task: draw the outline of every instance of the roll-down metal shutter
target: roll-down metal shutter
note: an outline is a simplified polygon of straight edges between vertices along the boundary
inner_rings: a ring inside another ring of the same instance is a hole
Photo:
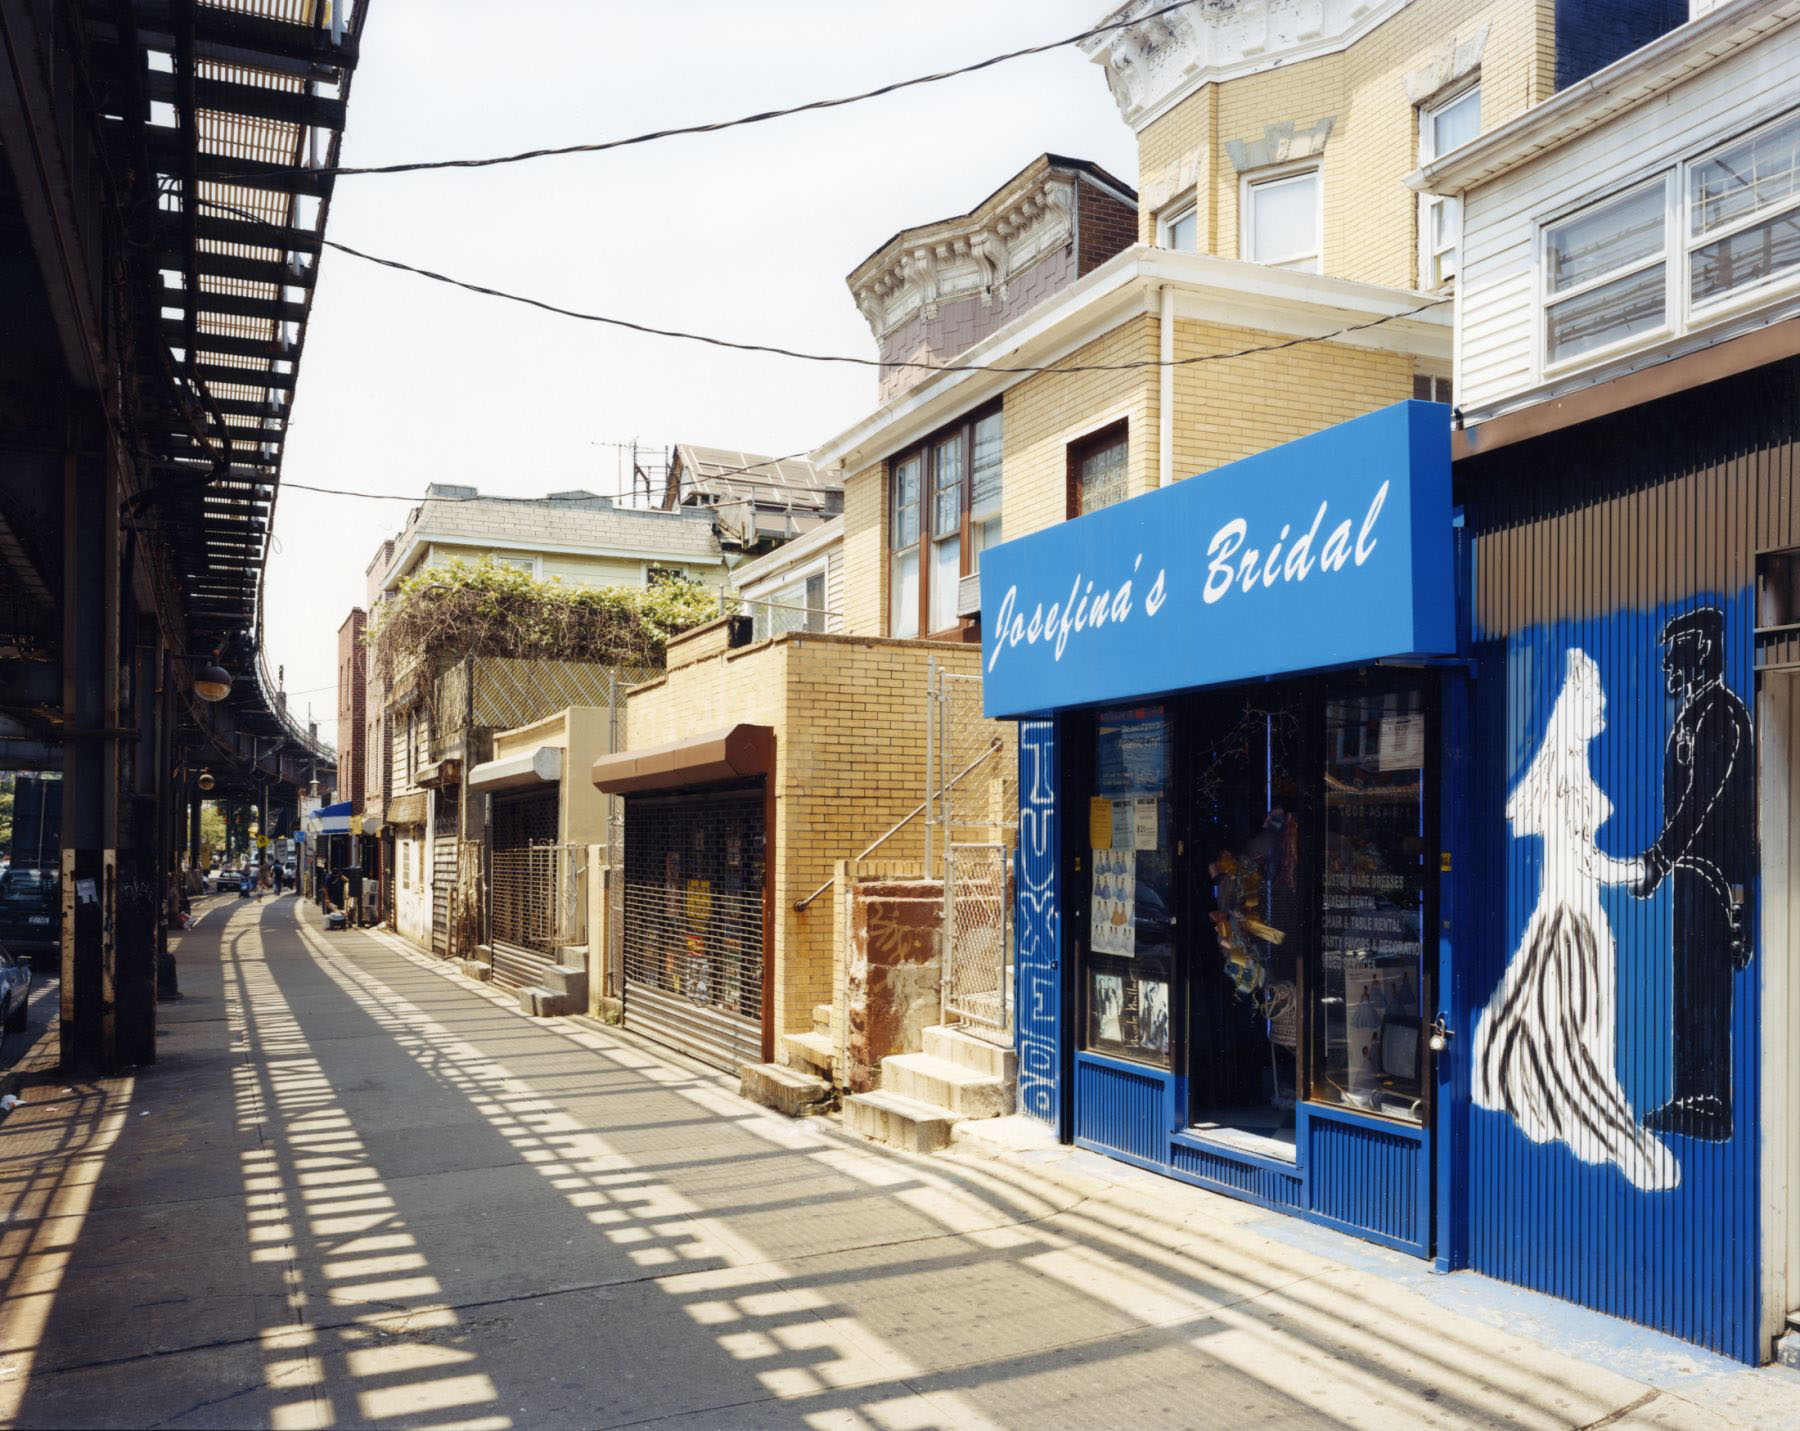
[[[764,797],[760,779],[755,785],[688,794],[627,796],[625,817],[624,1014],[626,1025],[718,1067],[731,1069],[762,1059],[765,832]]]
[[[492,810],[490,903],[494,980],[523,988],[541,982],[543,968],[555,962],[554,927],[555,864],[558,827],[558,796],[553,790],[519,795],[496,795]]]
[[[441,958],[450,956],[451,907],[456,883],[458,821],[460,786],[445,786],[437,793],[431,848],[432,904],[432,952]]]

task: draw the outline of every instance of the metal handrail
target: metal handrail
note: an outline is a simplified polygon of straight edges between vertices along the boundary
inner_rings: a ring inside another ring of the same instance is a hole
[[[927,798],[856,856],[855,860],[864,859],[928,808],[932,797]],[[1003,741],[997,737],[991,740],[989,747],[947,782],[935,795],[939,799],[966,776],[1002,748]],[[795,912],[804,911],[808,906],[835,884],[835,874],[810,894],[794,903]]]

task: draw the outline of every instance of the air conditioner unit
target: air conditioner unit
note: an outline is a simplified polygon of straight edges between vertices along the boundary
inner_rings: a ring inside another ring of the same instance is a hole
[[[980,612],[980,580],[979,573],[973,573],[960,579],[957,592],[956,614],[959,618],[979,616]]]

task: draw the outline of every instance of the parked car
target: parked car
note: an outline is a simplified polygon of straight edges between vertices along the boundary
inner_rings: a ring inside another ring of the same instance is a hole
[[[0,944],[18,952],[47,952],[59,946],[61,910],[60,876],[54,872],[14,868],[0,876]]]
[[[18,1032],[26,1027],[31,977],[31,966],[29,960],[16,957],[7,949],[0,947],[0,1027],[6,1032]]]

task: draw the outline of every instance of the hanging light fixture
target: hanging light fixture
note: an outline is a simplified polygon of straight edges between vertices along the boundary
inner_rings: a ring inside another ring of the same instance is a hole
[[[193,684],[195,692],[201,699],[211,702],[220,702],[230,695],[233,682],[233,676],[214,660],[201,668],[195,673]]]
[[[196,780],[196,787],[203,792],[208,792],[215,788],[216,782],[215,777],[207,770],[202,770]]]

